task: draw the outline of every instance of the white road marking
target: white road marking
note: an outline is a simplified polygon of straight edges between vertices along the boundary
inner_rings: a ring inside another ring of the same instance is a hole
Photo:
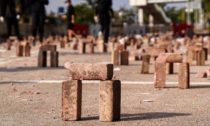
[[[10,81],[6,80],[7,81],[0,81],[1,84],[12,83],[30,83],[45,84],[43,83],[48,84],[59,84],[67,80],[14,80]],[[121,81],[122,84],[127,85],[153,85],[154,83],[155,82],[147,81]],[[210,82],[191,82],[190,85],[209,85],[210,87]],[[98,84],[101,82],[99,81],[91,81],[85,80],[84,79],[83,84]],[[176,85],[179,83],[177,82],[166,82],[166,85]]]
[[[8,56],[10,57],[1,58],[0,61],[0,65],[2,65],[15,61],[20,61],[26,58],[30,58],[28,57],[20,57],[12,56]],[[38,52],[39,51],[32,51],[31,53],[31,57],[37,56]]]

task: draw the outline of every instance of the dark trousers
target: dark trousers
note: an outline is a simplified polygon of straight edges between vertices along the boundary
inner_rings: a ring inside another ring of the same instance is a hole
[[[104,38],[104,42],[107,43],[108,43],[110,31],[110,17],[109,16],[105,16],[103,15],[99,17],[100,19],[101,30],[103,34]]]
[[[6,20],[7,29],[7,33],[8,37],[12,35],[12,30],[14,27],[15,35],[16,36],[19,38],[20,33],[19,35],[19,30],[18,19],[17,21],[16,17],[7,17]]]
[[[35,12],[37,13],[32,13],[32,33],[34,37],[38,36],[36,35],[39,34],[39,38],[40,42],[42,42],[44,37],[44,28],[45,14],[39,13],[41,12]]]

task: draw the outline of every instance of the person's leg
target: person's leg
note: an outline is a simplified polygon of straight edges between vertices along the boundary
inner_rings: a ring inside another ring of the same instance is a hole
[[[10,37],[12,33],[12,22],[11,18],[6,18],[7,30],[7,36]]]
[[[44,34],[44,29],[45,19],[45,15],[41,15],[43,14],[39,15],[40,19],[39,20],[39,27],[38,25],[39,29],[39,39],[41,43],[43,42]]]
[[[37,35],[38,19],[39,18],[36,13],[32,13],[32,34],[34,38],[35,39]]]
[[[108,43],[109,36],[110,30],[110,18],[109,17],[105,17],[103,20],[103,30],[104,42],[107,43]]]
[[[76,35],[74,31],[74,24],[68,24],[67,31],[68,41],[71,41],[72,40],[72,36],[73,37]]]
[[[19,27],[18,21],[15,17],[13,21],[14,31],[15,29],[15,34],[18,38],[19,40],[20,36]]]
[[[110,24],[108,23],[107,22],[104,26],[104,42],[107,43],[108,43],[110,30]]]

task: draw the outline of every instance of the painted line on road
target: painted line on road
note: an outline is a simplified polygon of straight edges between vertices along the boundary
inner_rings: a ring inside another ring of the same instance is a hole
[[[0,84],[17,83],[30,83],[45,84],[59,84],[67,80],[14,80],[10,81],[0,81]],[[121,81],[122,84],[129,85],[153,85],[154,83],[155,82],[147,81]],[[190,85],[210,85],[210,82],[191,82]],[[99,81],[91,81],[85,80],[84,79],[83,84],[97,84],[101,82]],[[177,82],[166,82],[167,85],[176,85],[179,83]]]

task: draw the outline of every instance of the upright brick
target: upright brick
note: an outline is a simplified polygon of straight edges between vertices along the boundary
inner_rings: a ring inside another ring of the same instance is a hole
[[[98,51],[102,53],[107,52],[107,45],[102,41],[104,40],[99,40],[97,44],[98,46]]]
[[[196,65],[201,65],[199,66],[205,65],[205,53],[203,49],[199,50],[196,50],[195,54],[196,52],[195,56],[196,54]]]
[[[24,46],[20,44],[18,44],[16,48],[16,55],[19,56],[24,56]]]
[[[100,84],[100,89],[99,108],[99,120],[102,121],[107,122],[116,121],[120,120],[121,108],[121,82],[118,80],[114,80],[112,81],[101,81]]]
[[[63,40],[61,40],[60,43],[60,48],[65,48],[66,44],[67,43]]]
[[[79,80],[69,80],[71,81],[66,81],[62,83],[62,119],[65,121],[73,121],[80,120],[81,118],[82,101],[82,82]]]
[[[31,55],[31,47],[29,43],[27,43],[25,49],[25,56],[28,57]]]
[[[94,54],[94,43],[88,43],[87,46],[87,53]]]
[[[150,60],[150,56],[148,55],[143,55],[142,58],[142,64],[141,73],[144,74],[148,74],[149,72]]]
[[[155,75],[154,73],[155,86],[154,84],[155,88],[164,88],[165,87],[166,79],[166,64],[164,63],[160,63],[156,62],[155,65]]]
[[[123,65],[129,65],[129,52],[125,50],[121,52],[120,55],[120,64]]]
[[[86,53],[86,43],[84,42],[80,42],[79,45],[79,53],[84,54]]]
[[[178,80],[179,84],[179,88],[184,89],[190,88],[190,67],[189,63],[181,63],[179,67],[179,73],[178,77],[179,81]]]
[[[40,50],[38,56],[38,67],[47,67],[47,52],[45,51]]]
[[[187,62],[190,64],[192,64],[194,57],[194,51],[192,49],[188,49],[187,54]]]
[[[111,59],[112,57],[111,61],[112,59],[112,64],[116,65],[120,65],[120,52],[117,50],[112,50],[112,55]]]
[[[57,51],[53,51],[55,52],[50,52],[50,63],[51,67],[58,67],[59,61],[59,55]]]

